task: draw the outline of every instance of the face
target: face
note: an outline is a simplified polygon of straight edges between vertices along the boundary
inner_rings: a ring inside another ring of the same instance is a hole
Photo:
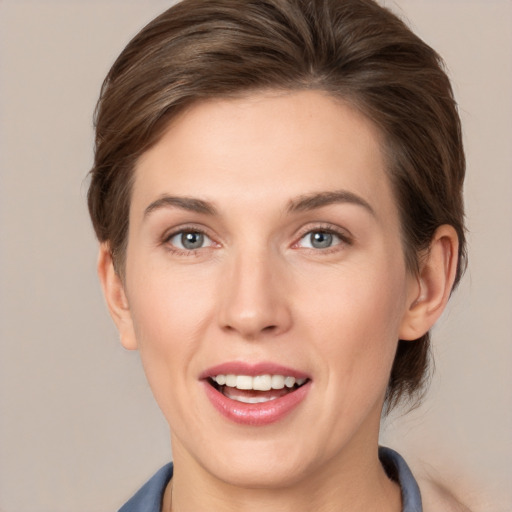
[[[359,460],[366,446],[376,446],[383,398],[396,348],[409,306],[417,294],[416,279],[408,273],[404,260],[397,208],[385,169],[378,130],[354,109],[319,92],[291,93],[263,93],[239,99],[209,101],[197,104],[173,122],[161,140],[140,159],[136,169],[131,208],[124,288],[127,309],[120,330],[125,347],[139,349],[149,383],[170,426],[175,463],[197,468],[225,482],[240,485],[289,485],[309,475]]]

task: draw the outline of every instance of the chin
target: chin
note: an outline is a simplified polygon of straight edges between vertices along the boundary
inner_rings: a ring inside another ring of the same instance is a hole
[[[190,461],[191,459],[213,478],[231,486],[249,489],[266,488],[270,490],[293,486],[301,482],[310,472],[315,460],[318,462],[318,450],[313,448],[305,446],[304,439],[291,439],[292,436],[275,435],[265,439],[265,433],[257,430],[241,438],[235,435],[217,436],[212,432],[212,438],[204,440],[200,443],[195,443],[193,447],[186,447],[180,444],[176,438],[172,440],[175,464],[178,466],[181,462],[182,456]],[[198,452],[199,446],[207,447],[205,451]],[[308,457],[307,453],[313,453],[314,457]]]
[[[301,482],[306,477],[308,473],[305,462],[301,456],[282,458],[278,461],[276,457],[263,458],[265,457],[251,457],[248,453],[248,456],[240,458],[225,458],[230,463],[217,463],[211,469],[213,476],[229,485],[240,488],[253,489],[264,488],[269,490],[295,486]]]

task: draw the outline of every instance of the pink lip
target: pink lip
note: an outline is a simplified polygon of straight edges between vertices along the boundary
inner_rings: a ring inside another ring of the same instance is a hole
[[[270,424],[280,420],[290,413],[304,400],[311,387],[311,381],[306,382],[303,386],[279,398],[262,403],[254,404],[249,404],[230,399],[212,386],[207,380],[210,377],[223,374],[247,375],[251,376],[269,374],[291,376],[298,378],[309,378],[302,372],[272,363],[264,363],[250,364],[239,362],[229,362],[210,368],[202,373],[200,377],[203,382],[205,393],[216,410],[228,419],[236,423],[254,426],[261,426]]]
[[[269,374],[272,375],[278,375],[291,376],[297,378],[309,378],[309,376],[303,372],[271,362],[263,362],[252,364],[243,362],[232,361],[217,365],[202,372],[198,378],[203,379],[221,374],[227,375],[228,374],[243,375],[252,376]]]

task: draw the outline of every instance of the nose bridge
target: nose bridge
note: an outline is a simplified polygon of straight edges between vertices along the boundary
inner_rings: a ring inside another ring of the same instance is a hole
[[[265,333],[279,333],[288,329],[291,321],[289,305],[283,292],[284,276],[280,271],[281,263],[279,255],[267,247],[253,247],[243,247],[233,253],[229,261],[222,288],[222,297],[219,315],[220,327],[226,330],[235,331],[242,337],[252,339],[261,336]]]

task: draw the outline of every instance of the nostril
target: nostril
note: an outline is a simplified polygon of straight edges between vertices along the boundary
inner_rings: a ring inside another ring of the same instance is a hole
[[[268,325],[260,329],[258,329],[254,327],[250,329],[251,333],[252,334],[248,334],[250,337],[255,336],[257,336],[257,333],[271,333],[277,330],[278,330],[278,325],[274,324],[272,325]],[[243,329],[239,328],[237,328],[237,326],[227,324],[227,325],[222,326],[225,331],[243,331]]]

